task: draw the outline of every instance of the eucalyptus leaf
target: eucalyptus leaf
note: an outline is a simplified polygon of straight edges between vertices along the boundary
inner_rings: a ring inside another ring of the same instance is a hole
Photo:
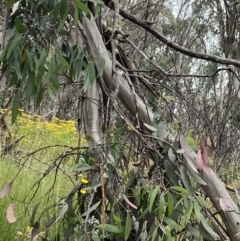
[[[120,231],[119,228],[113,225],[109,224],[101,224],[97,226],[96,227],[107,232],[114,233],[121,233],[121,229]]]
[[[127,214],[127,218],[126,222],[125,231],[124,237],[126,241],[127,241],[131,232],[132,228],[132,219],[129,212]]]
[[[151,193],[150,191],[150,195],[149,208],[149,213],[153,212],[152,211],[152,208],[157,195],[160,189],[160,186],[156,186],[154,190],[153,189]]]
[[[154,132],[157,132],[157,129],[154,127],[146,123],[144,123],[144,126],[148,129]]]
[[[163,122],[159,122],[157,126],[157,133],[159,138],[161,139],[165,139],[167,132],[167,130],[165,124]]]

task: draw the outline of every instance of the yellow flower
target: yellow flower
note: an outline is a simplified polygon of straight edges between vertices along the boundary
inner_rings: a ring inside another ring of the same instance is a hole
[[[32,229],[32,227],[28,226],[27,225],[26,232],[26,233],[30,233]]]
[[[82,189],[80,191],[81,194],[86,194],[88,192],[86,190]]]
[[[86,179],[82,178],[81,181],[83,184],[88,184],[90,182]]]

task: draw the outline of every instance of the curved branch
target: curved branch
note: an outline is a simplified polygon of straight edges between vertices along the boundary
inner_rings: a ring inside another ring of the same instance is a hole
[[[119,14],[126,19],[127,19],[133,23],[138,24],[136,25],[140,26],[150,33],[163,43],[165,44],[169,47],[179,52],[188,56],[213,62],[221,64],[232,65],[237,66],[235,67],[240,67],[240,61],[228,58],[222,58],[218,56],[204,53],[199,53],[179,45],[171,41],[170,41],[163,35],[152,27],[150,25],[147,21],[143,21],[131,14],[119,8]],[[105,5],[109,7],[109,8],[113,8],[112,7],[111,1],[108,0],[104,0]]]

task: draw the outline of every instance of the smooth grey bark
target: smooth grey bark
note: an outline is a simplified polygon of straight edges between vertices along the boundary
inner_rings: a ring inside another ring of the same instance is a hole
[[[239,209],[232,199],[221,180],[217,176],[211,169],[205,170],[204,168],[203,172],[203,178],[207,185],[202,187],[212,202],[215,208],[219,211],[221,211],[220,214],[229,234],[232,241],[240,241],[240,220]],[[112,69],[112,62],[110,58],[106,48],[102,40],[102,36],[99,32],[93,17],[90,19],[84,17],[82,20],[82,31],[84,31],[86,39],[85,40],[86,44],[90,47],[92,54],[96,62],[96,65],[99,71],[103,58],[105,61],[105,66],[102,77],[105,83],[108,87],[112,85]],[[130,88],[127,82],[123,77],[119,75],[118,77],[119,85],[119,90],[118,97],[127,109],[134,115],[136,115],[137,110],[134,98],[131,93]],[[152,124],[153,120],[154,114],[148,106],[143,102],[139,96],[136,96],[136,100],[141,119],[145,123]],[[223,211],[220,205],[220,200],[224,202],[224,203],[228,210]],[[192,158],[192,162],[197,166],[196,158]]]

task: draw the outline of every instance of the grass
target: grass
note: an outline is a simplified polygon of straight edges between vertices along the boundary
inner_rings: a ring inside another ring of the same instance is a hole
[[[13,185],[10,194],[0,199],[1,210],[0,215],[0,241],[21,240],[29,240],[29,230],[26,230],[28,226],[31,226],[30,222],[32,213],[35,205],[41,200],[41,203],[36,216],[36,221],[43,212],[41,226],[43,230],[47,217],[46,207],[53,207],[49,211],[50,216],[59,209],[55,204],[59,203],[59,200],[67,195],[74,185],[68,176],[74,176],[70,168],[74,161],[72,156],[64,160],[64,164],[59,165],[64,170],[56,175],[56,167],[46,176],[46,171],[61,160],[61,154],[68,149],[66,146],[77,147],[78,139],[74,121],[62,121],[56,118],[51,122],[44,121],[38,116],[33,117],[21,111],[17,121],[14,125],[10,125],[10,116],[7,117],[8,126],[11,131],[12,137],[16,140],[22,136],[25,136],[16,148],[20,152],[16,155],[8,155],[0,157],[1,164],[0,175],[0,189],[13,180]],[[14,203],[15,207],[15,215],[17,219],[15,223],[8,223],[6,216],[6,209],[10,203]],[[34,151],[47,146],[48,148],[33,154]],[[38,181],[45,175],[38,188]],[[32,153],[32,155],[27,154]]]

